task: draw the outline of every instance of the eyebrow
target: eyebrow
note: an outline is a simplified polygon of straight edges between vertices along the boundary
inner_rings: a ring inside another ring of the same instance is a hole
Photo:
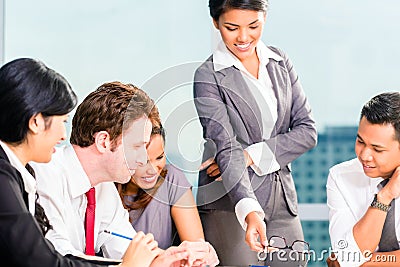
[[[227,22],[225,22],[224,25],[227,25],[239,27],[239,25],[233,23]],[[249,25],[251,25],[259,21],[259,19],[256,19],[256,20],[248,24]]]
[[[386,147],[381,145],[373,144],[371,144],[373,147],[386,149]],[[363,138],[358,134],[357,133],[357,138],[364,142]]]

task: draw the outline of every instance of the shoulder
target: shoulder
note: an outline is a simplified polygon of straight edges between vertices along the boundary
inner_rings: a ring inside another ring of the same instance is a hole
[[[9,184],[10,182],[14,183],[14,182],[18,184],[22,191],[24,189],[22,178],[20,174],[17,169],[14,168],[10,163],[10,162],[4,159],[0,158],[0,174],[1,178],[0,180],[0,184],[4,185],[7,183]],[[3,186],[0,187],[4,188]]]
[[[177,185],[190,188],[191,186],[187,179],[185,175],[181,170],[174,166],[170,164],[167,164],[166,166],[167,174],[165,178],[165,181],[169,182],[171,184]]]
[[[288,56],[286,52],[284,52],[284,50],[275,46],[268,45],[267,48],[271,50],[271,51],[275,53],[284,59],[284,60],[288,58]]]
[[[348,161],[343,162],[334,166],[330,168],[329,173],[329,179],[331,179],[338,183],[350,184],[357,183],[361,183],[365,181],[369,181],[369,179],[364,173],[361,164],[357,158],[355,158]]]
[[[215,73],[213,65],[213,57],[212,55],[198,67],[195,72],[194,78],[195,82],[208,81]]]
[[[337,174],[341,174],[345,175],[350,172],[359,172],[361,166],[357,158],[353,158],[353,159],[337,164],[330,168],[330,172],[333,173]]]

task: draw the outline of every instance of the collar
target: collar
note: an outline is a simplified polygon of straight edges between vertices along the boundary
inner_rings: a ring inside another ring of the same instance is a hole
[[[0,140],[0,144],[9,160],[10,164],[19,171],[22,177],[25,191],[29,194],[36,194],[36,179],[30,174],[22,163],[14,153],[8,146],[7,144],[1,141]]]
[[[241,70],[245,70],[244,66],[236,56],[231,52],[227,48],[224,42],[220,41],[216,49],[213,54],[213,62],[214,70],[217,71],[234,66]],[[265,66],[269,63],[270,58],[275,60],[280,61],[284,59],[270,49],[260,40],[257,45],[256,50],[258,57],[259,55],[260,63]]]
[[[68,169],[66,169],[68,182],[70,186],[70,193],[73,198],[75,198],[85,194],[92,186],[91,186],[89,178],[85,172],[80,162],[72,145],[67,145],[60,148],[64,151],[60,151],[65,155],[61,158],[67,162],[68,162]]]

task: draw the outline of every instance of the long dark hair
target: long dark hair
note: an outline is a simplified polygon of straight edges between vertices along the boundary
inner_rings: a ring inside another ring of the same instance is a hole
[[[0,140],[8,143],[17,145],[21,143],[25,140],[28,130],[28,123],[31,117],[37,114],[41,113],[45,119],[55,115],[64,115],[70,112],[77,104],[77,98],[71,87],[65,78],[53,70],[49,68],[40,61],[28,58],[20,58],[6,64],[0,68]],[[50,125],[46,123],[46,128]]]
[[[37,114],[42,114],[46,123],[46,128],[50,126],[51,122],[51,116],[58,115],[64,115],[70,112],[77,104],[77,98],[71,87],[65,78],[53,70],[49,68],[40,61],[28,58],[20,58],[6,64],[0,68],[0,140],[13,145],[18,145],[25,141],[29,128],[29,121],[31,117]],[[42,206],[37,201],[37,196],[36,194],[35,213],[35,217],[44,235],[52,228]],[[27,163],[26,168],[34,177],[33,169]]]
[[[139,210],[143,211],[147,206],[153,198],[154,195],[162,184],[167,174],[167,170],[163,169],[154,187],[150,189],[146,190],[142,189],[131,181],[125,184],[117,184],[117,188],[124,206],[128,211],[135,210]],[[138,192],[133,201],[127,202],[124,198],[129,195],[127,191],[128,184],[136,188]],[[151,136],[157,135],[161,135],[165,144],[165,130],[161,124],[157,126],[153,126]]]
[[[237,9],[250,10],[260,12],[267,12],[268,5],[268,0],[209,0],[209,6],[210,16],[216,21],[218,21],[219,17],[224,13],[229,10],[233,9]]]

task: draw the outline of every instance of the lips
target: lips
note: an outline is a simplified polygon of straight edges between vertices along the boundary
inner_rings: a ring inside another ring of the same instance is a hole
[[[362,164],[364,169],[372,169],[376,167],[370,165],[364,164]]]
[[[250,48],[251,42],[249,42],[247,43],[239,44],[235,44],[236,48],[240,51],[246,51]]]
[[[156,180],[158,176],[159,175],[154,175],[156,176],[146,177],[141,177],[142,180],[147,183],[151,183],[155,181],[156,181]]]

